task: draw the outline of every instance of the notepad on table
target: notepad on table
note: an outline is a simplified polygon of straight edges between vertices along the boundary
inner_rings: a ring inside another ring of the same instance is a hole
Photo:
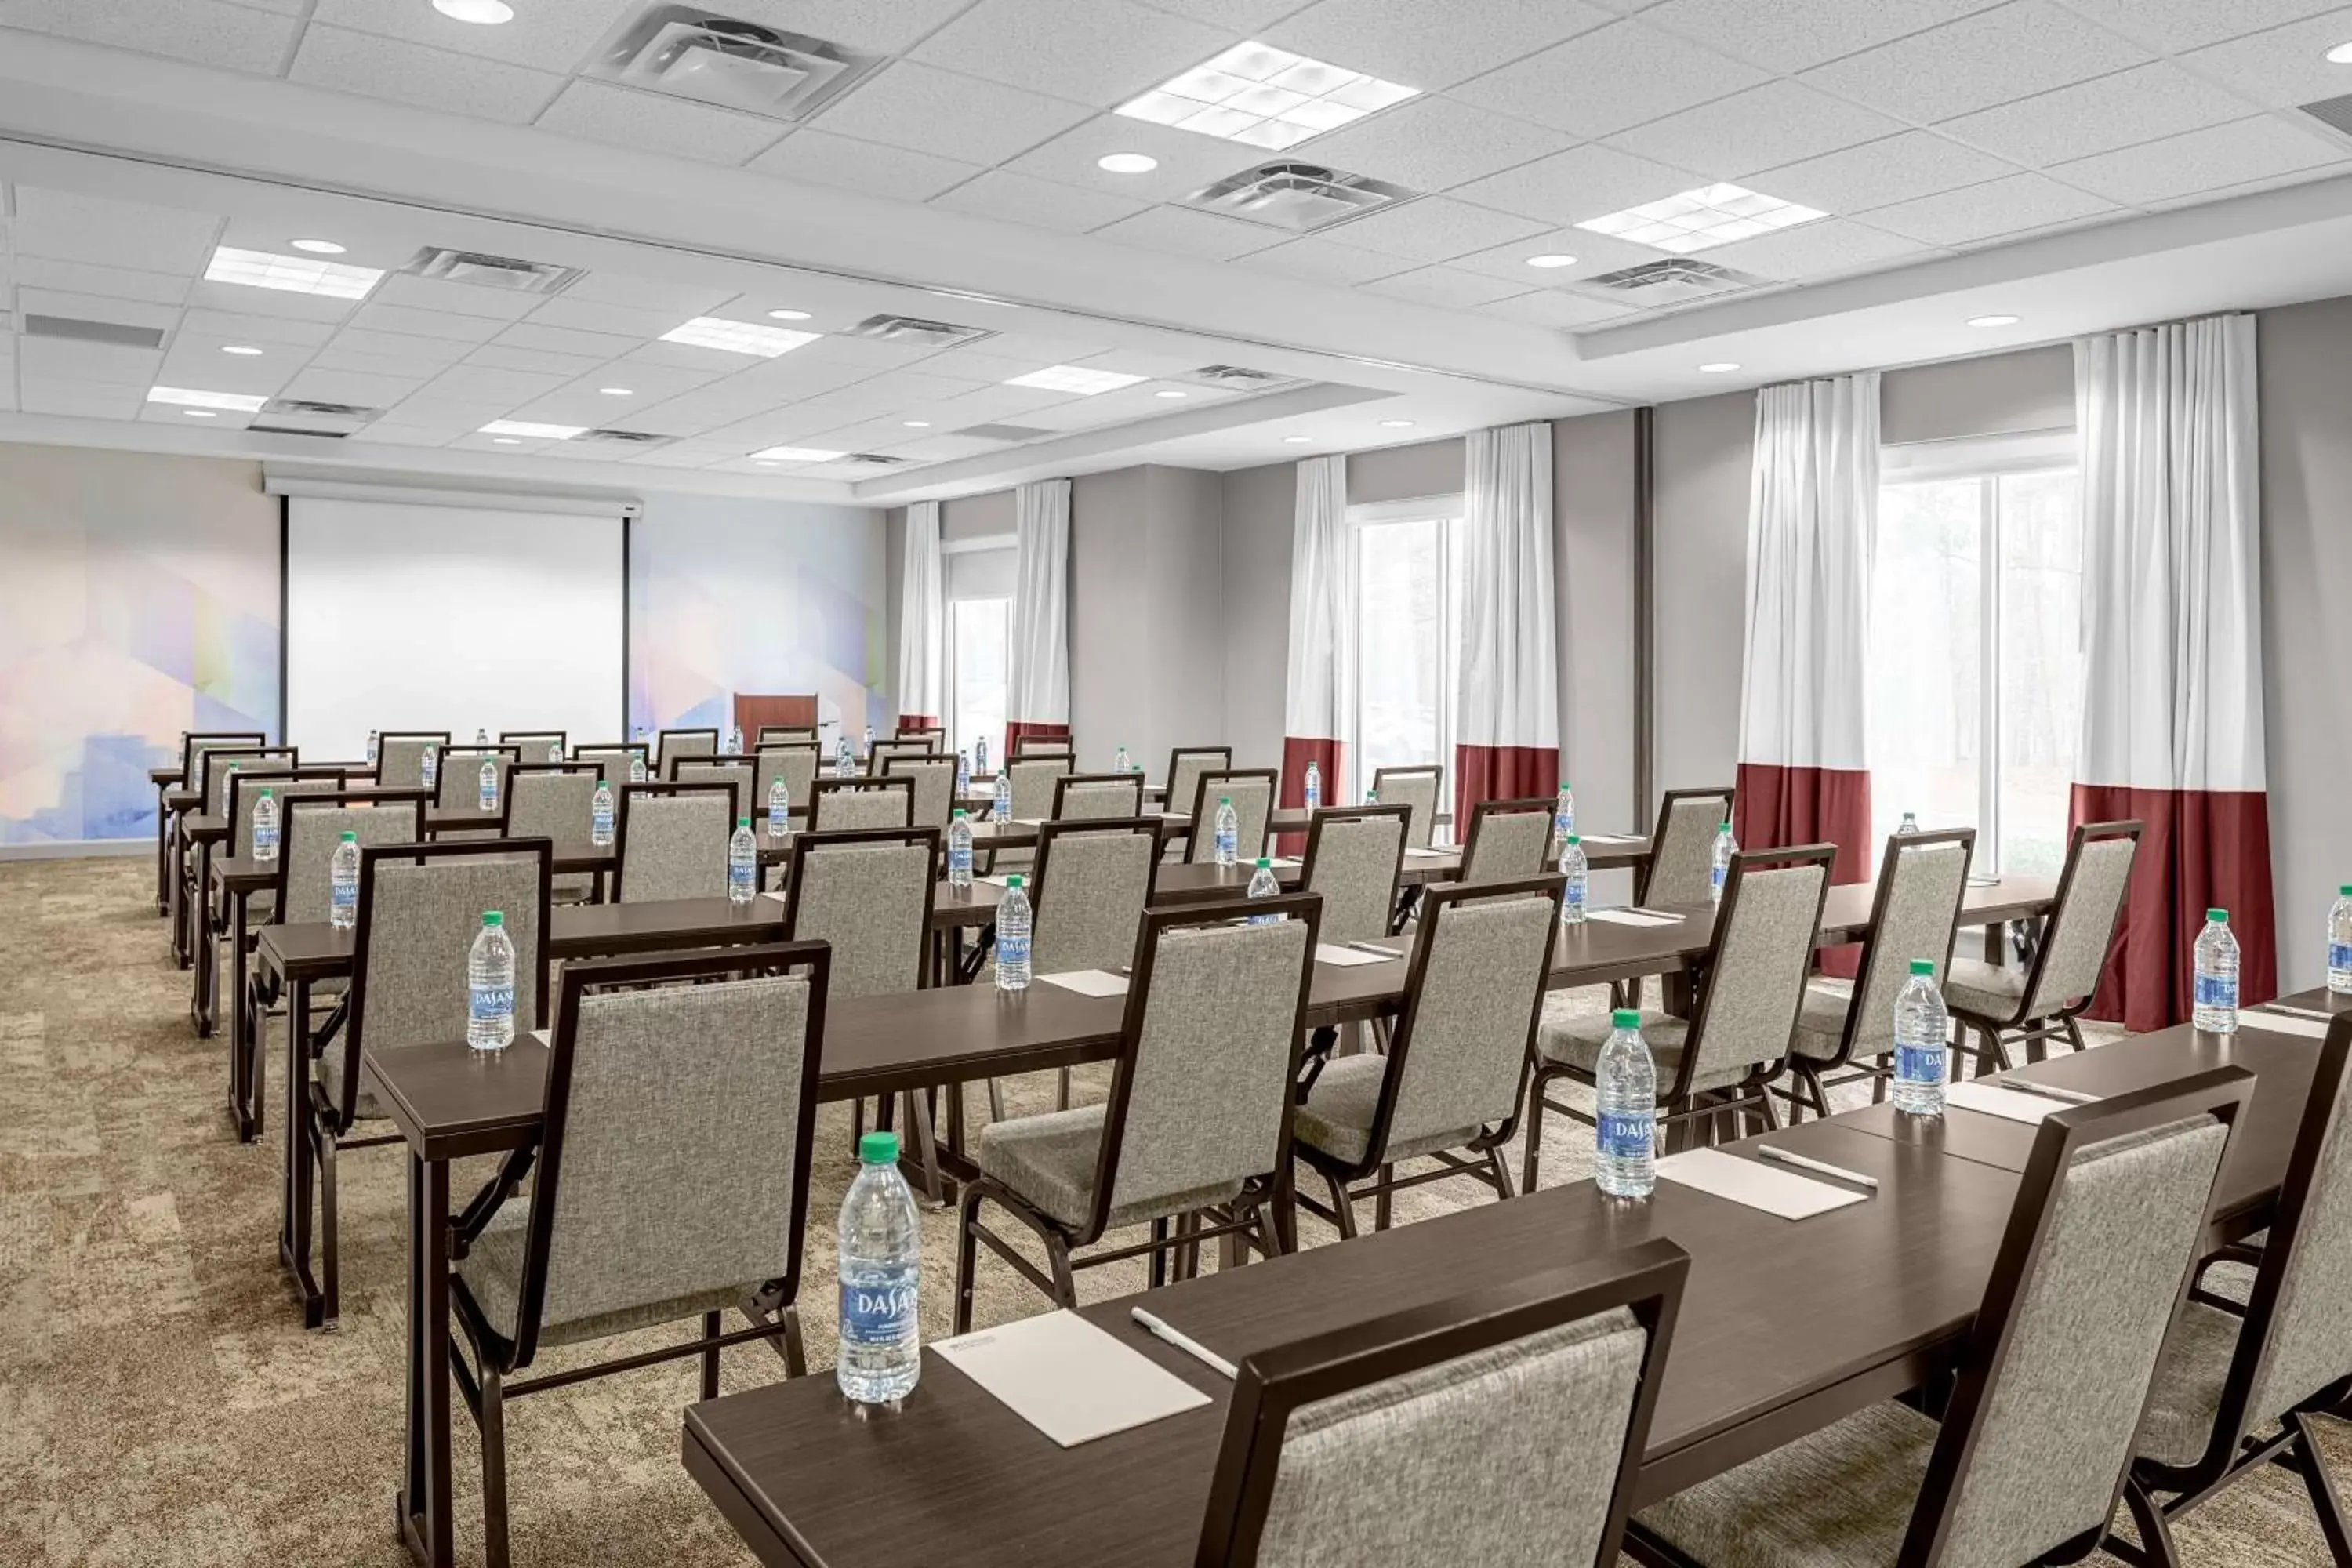
[[[1129,978],[1098,969],[1083,969],[1076,971],[1037,975],[1038,980],[1084,995],[1103,997],[1125,995],[1129,988]]]
[[[1420,858],[1443,858],[1454,855],[1456,851],[1449,847],[1415,847],[1407,848],[1404,852],[1408,857]]]
[[[2329,1021],[2284,1013],[2270,1012],[2259,1007],[2242,1009],[2239,1015],[2240,1027],[2292,1034],[2315,1039],[2325,1039],[2331,1026]]]
[[[931,1350],[1061,1447],[1069,1447],[1209,1405],[1211,1397],[1075,1312],[1058,1311],[934,1342]]]
[[[1946,1108],[1958,1107],[2030,1124],[2036,1124],[2059,1112],[2071,1108],[2066,1102],[2021,1090],[1998,1088],[1995,1082],[1963,1080],[1947,1084],[1945,1093]]]
[[[1002,889],[1009,886],[1006,874],[976,876],[973,880],[977,883],[989,885]]]
[[[763,890],[759,894],[760,898],[773,900],[781,904],[788,902],[788,895],[782,891]]]
[[[1626,909],[1601,909],[1589,911],[1587,920],[1638,927],[1653,927],[1679,923],[1684,917],[1658,914]]]
[[[1655,1167],[1657,1176],[1793,1221],[1868,1200],[1869,1194],[1754,1161],[1744,1160],[1714,1149],[1696,1149],[1659,1159]]]
[[[1315,962],[1343,967],[1357,966],[1394,961],[1404,956],[1400,952],[1378,952],[1319,942],[1315,949]]]

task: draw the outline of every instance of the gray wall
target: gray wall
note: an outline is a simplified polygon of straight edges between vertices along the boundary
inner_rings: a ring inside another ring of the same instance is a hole
[[[1365,504],[1460,493],[1464,488],[1465,442],[1459,437],[1351,454],[1348,458],[1348,503]]]
[[[1637,820],[1634,747],[1634,598],[1635,414],[1626,411],[1553,422],[1556,633],[1559,662],[1559,720],[1563,774],[1575,789],[1579,820],[1599,831],[1629,829]]]
[[[1660,790],[1732,784],[1736,771],[1745,605],[1745,552],[1753,439],[1754,395],[1740,393],[1660,405],[1654,412],[1653,718],[1656,785]]]
[[[2075,422],[2071,345],[2063,343],[2007,353],[1890,371],[1882,377],[1882,442],[1891,444],[2072,427]]]
[[[1225,649],[1222,716],[1224,742],[1233,746],[1236,766],[1279,766],[1285,731],[1288,634],[1287,630],[1296,466],[1285,463],[1223,474],[1223,635]]]

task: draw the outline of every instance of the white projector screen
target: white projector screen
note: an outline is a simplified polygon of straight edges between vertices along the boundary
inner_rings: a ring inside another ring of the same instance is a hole
[[[298,497],[290,497],[286,569],[286,739],[310,760],[362,758],[369,731],[447,730],[457,742],[470,742],[478,730],[564,730],[573,744],[623,739],[626,579],[621,516]]]

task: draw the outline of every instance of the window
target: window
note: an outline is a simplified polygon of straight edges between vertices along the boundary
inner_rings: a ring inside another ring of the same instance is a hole
[[[1431,764],[1451,767],[1459,617],[1460,541],[1458,497],[1388,506],[1349,509],[1355,540],[1356,626],[1356,695],[1349,799],[1360,800],[1381,767]]]
[[[1888,451],[1874,552],[1867,700],[1874,835],[1881,842],[1910,810],[1924,828],[1975,826],[1978,871],[2054,875],[2063,860],[2082,686],[2078,483],[2072,437],[2029,437]]]
[[[952,748],[967,752],[984,736],[992,750],[992,766],[1003,749],[1008,701],[1010,598],[994,597],[951,600],[949,605],[949,712],[946,716]]]

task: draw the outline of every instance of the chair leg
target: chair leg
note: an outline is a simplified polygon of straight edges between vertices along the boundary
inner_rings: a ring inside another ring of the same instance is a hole
[[[1394,1180],[1394,1167],[1392,1163],[1384,1163],[1380,1168],[1377,1180],[1381,1184],[1375,1196],[1375,1210],[1374,1227],[1376,1232],[1390,1229],[1392,1211],[1391,1194],[1387,1185]]]
[[[946,1200],[937,1156],[929,1091],[909,1090],[904,1093],[905,1118],[919,1158],[926,1198],[933,1207],[944,1207]]]
[[[1768,1089],[1759,1092],[1753,1114],[1761,1121],[1763,1131],[1775,1131],[1780,1130],[1780,1123]]]
[[[719,1348],[715,1342],[706,1345],[701,1357],[701,1398],[707,1401],[716,1399],[719,1393]],[[703,1314],[703,1334],[706,1341],[716,1341],[723,1331],[723,1319],[720,1311],[714,1310]]]
[[[1175,1275],[1180,1281],[1198,1279],[1201,1250],[1198,1233],[1201,1228],[1201,1215],[1197,1212],[1188,1212],[1175,1216],[1173,1230],[1178,1243],[1174,1255]]]
[[[333,1332],[339,1331],[339,1226],[336,1141],[333,1133],[321,1130],[316,1147],[320,1203],[320,1277],[323,1331]]]
[[[2162,1510],[2142,1482],[2135,1478],[2126,1480],[2123,1495],[2143,1552],[2137,1561],[2147,1568],[2180,1568],[2179,1556]]]
[[[1057,1068],[1056,1100],[1056,1111],[1071,1109],[1072,1073],[1069,1068]]]
[[[2298,1439],[2291,1451],[2297,1455],[2296,1467],[2303,1479],[2334,1563],[2339,1568],[2352,1568],[2352,1524],[2348,1524],[2344,1503],[2324,1465],[2312,1435],[2307,1417],[2299,1414],[2288,1417],[2289,1424],[2296,1430]]]
[[[509,1542],[502,1378],[497,1369],[486,1362],[480,1363],[480,1433],[485,1531],[485,1562],[488,1568],[509,1568]]]
[[[1500,1147],[1487,1150],[1486,1157],[1500,1199],[1509,1199],[1515,1195],[1507,1163],[1503,1158]]]
[[[1168,1247],[1170,1240],[1169,1224],[1166,1216],[1150,1221],[1150,1237],[1152,1249],[1148,1256],[1147,1289],[1159,1289],[1167,1283]]]
[[[960,1208],[956,1272],[956,1297],[954,1306],[954,1332],[960,1334],[971,1331],[975,1283],[977,1240],[975,1229],[982,1194],[978,1183],[966,1185]]]
[[[1264,1256],[1270,1258],[1283,1254],[1285,1247],[1282,1227],[1266,1207],[1262,1206],[1254,1211],[1254,1221],[1258,1245]],[[1286,1193],[1283,1201],[1288,1201]]]
[[[1001,1086],[997,1079],[991,1078],[985,1081],[991,1122],[1005,1121],[1005,1111]]]
[[[1324,1176],[1329,1194],[1335,1224],[1341,1239],[1352,1239],[1358,1235],[1352,1206],[1352,1198],[1344,1181],[1327,1172]]]
[[[1530,1086],[1528,1105],[1523,1131],[1521,1192],[1530,1194],[1537,1190],[1543,1131],[1543,1119],[1547,1105],[1544,1094],[1544,1079],[1538,1076]]]
[[[2028,1020],[2028,1026],[2035,1032],[2025,1043],[2026,1058],[2029,1065],[2038,1064],[2046,1059],[2047,1042],[2042,1033],[2043,1022],[2040,1020]]]
[[[2063,1025],[2074,1050],[2079,1052],[2085,1050],[2087,1047],[2081,1031],[2076,1018],[2071,1015],[2063,1018]]]
[[[1050,1232],[1044,1238],[1055,1287],[1056,1306],[1062,1310],[1076,1310],[1078,1303],[1067,1243],[1060,1236]]]

